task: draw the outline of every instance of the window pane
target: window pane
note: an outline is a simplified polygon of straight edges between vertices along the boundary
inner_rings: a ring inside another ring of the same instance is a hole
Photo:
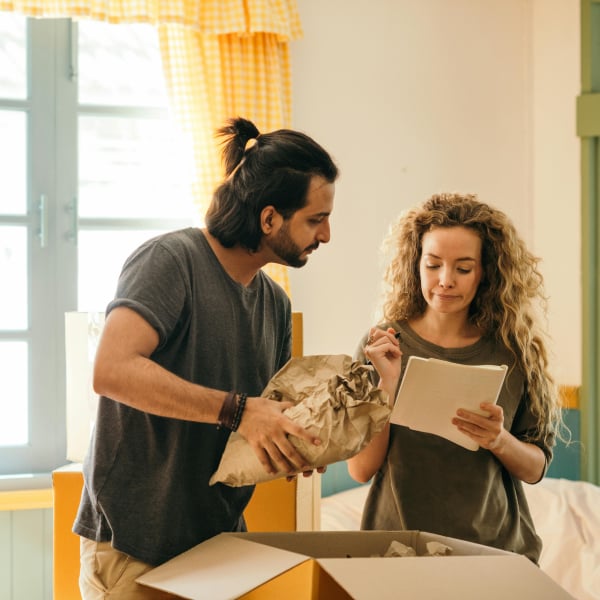
[[[114,297],[118,278],[123,264],[128,256],[140,245],[145,241],[161,233],[157,231],[142,230],[98,231],[80,230],[78,237],[78,310],[87,312],[104,311],[107,305]]]
[[[27,344],[23,342],[0,342],[0,446],[9,446],[24,445],[28,443],[28,397]]]
[[[23,99],[27,97],[26,78],[26,18],[12,13],[0,13],[0,98]]]
[[[83,218],[89,217],[132,218],[191,218],[192,208],[189,157],[185,144],[168,121],[163,120],[110,117],[79,117],[79,216]]]
[[[27,239],[25,227],[11,226],[0,226],[0,271],[2,275],[3,291],[0,295],[0,330],[22,330],[27,328]]]
[[[2,176],[0,180],[0,213],[5,214],[22,215],[26,214],[26,122],[24,113],[15,111],[0,111],[0,163],[2,167]]]
[[[123,24],[115,25],[83,19],[79,24],[79,57],[78,64],[79,86],[79,101],[83,104],[101,104],[135,106],[167,106],[164,79],[156,29],[149,24]]]

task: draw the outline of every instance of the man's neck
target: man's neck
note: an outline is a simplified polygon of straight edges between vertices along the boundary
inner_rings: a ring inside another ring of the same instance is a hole
[[[231,248],[226,248],[214,237],[205,229],[202,229],[203,234],[211,247],[215,255],[228,275],[235,281],[246,287],[251,283],[259,269],[263,267],[267,262],[259,252],[254,253],[238,245]]]

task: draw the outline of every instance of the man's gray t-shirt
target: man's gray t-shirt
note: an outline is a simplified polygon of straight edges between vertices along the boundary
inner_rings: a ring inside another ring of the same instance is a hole
[[[244,529],[242,514],[254,487],[233,488],[220,484],[209,486],[207,482],[218,465],[230,431],[212,425],[160,417],[146,413],[101,396],[92,443],[84,464],[85,483],[80,507],[73,529],[75,533],[96,541],[111,541],[115,548],[149,564],[156,565],[223,531]],[[233,390],[257,397],[270,379],[289,359],[291,351],[291,304],[283,289],[260,271],[247,288],[232,280],[222,267],[200,229],[188,228],[149,240],[131,255],[123,267],[115,297],[106,311],[123,306],[133,309],[155,328],[159,336],[159,344],[150,358],[173,373],[190,382],[225,391]]]

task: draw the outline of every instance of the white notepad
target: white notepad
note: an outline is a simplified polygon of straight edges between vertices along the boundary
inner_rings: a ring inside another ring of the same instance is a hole
[[[411,429],[439,435],[472,451],[478,450],[479,445],[470,438],[459,431],[452,423],[458,409],[462,408],[481,414],[485,414],[480,408],[480,402],[496,403],[507,371],[507,365],[464,365],[432,358],[428,359],[412,356],[408,360],[407,366],[396,399],[391,418],[392,423],[406,426]]]

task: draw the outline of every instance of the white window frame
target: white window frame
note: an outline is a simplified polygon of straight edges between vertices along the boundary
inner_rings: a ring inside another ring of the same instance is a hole
[[[28,243],[29,327],[23,331],[0,331],[0,340],[23,340],[29,345],[29,445],[18,447],[0,447],[0,476],[24,473],[47,473],[66,462],[65,312],[77,310],[77,233],[83,229],[116,229],[167,230],[190,225],[190,221],[179,219],[148,219],[141,215],[139,219],[79,219],[76,210],[78,190],[77,155],[77,124],[79,115],[86,114],[163,118],[167,111],[145,107],[78,106],[76,55],[77,25],[69,19],[27,19],[28,38],[27,59],[29,78],[29,93],[26,100],[0,99],[0,110],[23,110],[27,117],[27,216],[13,216],[0,213],[0,225],[19,225],[27,227]],[[41,199],[46,207],[44,215],[40,210]],[[39,234],[43,222],[44,240]]]

